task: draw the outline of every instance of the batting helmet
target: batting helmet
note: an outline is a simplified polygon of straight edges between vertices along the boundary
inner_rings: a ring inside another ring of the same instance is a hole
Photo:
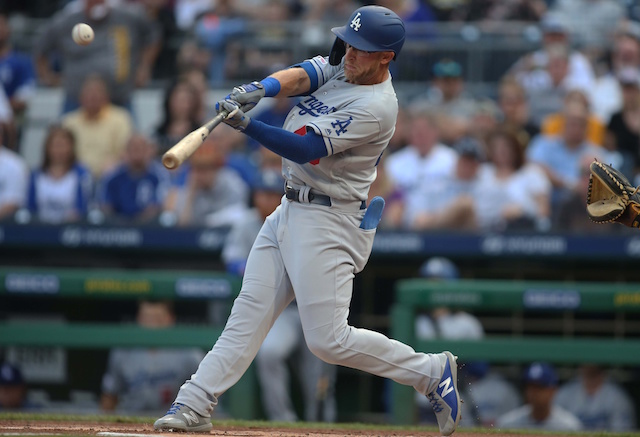
[[[344,42],[359,50],[372,52],[393,51],[395,60],[402,47],[405,39],[405,28],[402,19],[394,12],[384,7],[371,5],[362,7],[353,12],[346,26],[331,28],[332,32],[337,36],[330,53],[329,59],[330,65],[339,65],[346,51]]]

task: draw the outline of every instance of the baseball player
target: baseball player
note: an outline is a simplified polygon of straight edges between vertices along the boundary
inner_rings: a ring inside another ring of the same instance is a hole
[[[220,395],[237,382],[253,360],[270,328],[281,312],[295,297],[307,345],[314,354],[326,362],[355,368],[411,386],[429,398],[436,414],[441,434],[448,436],[454,432],[460,419],[460,400],[458,391],[456,358],[449,351],[438,354],[417,353],[410,347],[376,332],[349,326],[348,319],[354,275],[363,269],[369,257],[385,201],[378,197],[366,205],[369,187],[376,176],[376,165],[393,134],[398,110],[397,100],[389,72],[389,63],[399,55],[405,36],[404,23],[393,11],[379,6],[365,6],[354,11],[346,25],[331,30],[337,36],[328,58],[318,56],[273,74],[262,81],[236,87],[228,98],[216,104],[218,111],[231,111],[224,121],[283,157],[283,175],[286,181],[286,192],[281,204],[265,221],[248,258],[241,292],[235,301],[225,329],[194,375],[181,388],[171,409],[153,425],[158,430],[208,431],[212,428],[210,416]],[[251,120],[246,114],[263,96],[305,96],[288,114],[282,129]]]

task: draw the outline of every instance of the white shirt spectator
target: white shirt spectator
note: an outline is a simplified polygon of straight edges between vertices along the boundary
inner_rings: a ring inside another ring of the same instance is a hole
[[[499,417],[495,425],[499,429],[537,429],[553,431],[578,431],[583,428],[579,420],[569,412],[558,406],[553,406],[547,419],[541,422],[534,420],[531,416],[532,407],[529,405],[525,405]]]
[[[28,177],[28,169],[25,162],[19,155],[3,146],[0,145],[0,210],[4,207],[10,205],[15,205],[19,207],[25,206],[26,200]]]
[[[571,412],[581,420],[585,429],[594,430],[603,430],[615,432],[635,430],[635,416],[633,403],[627,394],[616,384],[610,380],[606,380],[600,388],[592,395],[588,394],[579,380],[573,380],[558,389],[554,400],[555,404],[560,406]]]
[[[418,315],[415,320],[415,326],[416,338],[423,340],[434,339],[439,337],[445,339],[457,340],[464,339],[480,339],[484,337],[484,331],[481,323],[476,317],[463,311],[460,311],[439,316],[435,319],[426,315]]]
[[[457,161],[457,153],[449,147],[442,144],[436,144],[426,156],[422,156],[414,147],[410,145],[389,156],[385,163],[387,173],[405,199],[405,216],[402,221],[407,225],[411,224],[417,213],[423,211],[427,208],[431,210],[441,207],[440,202],[435,200],[433,194],[444,190],[443,184],[452,178]],[[425,204],[425,198],[432,198],[430,204]]]
[[[540,217],[536,197],[543,195],[549,196],[551,191],[551,185],[546,175],[539,167],[532,165],[524,165],[506,180],[497,179],[495,166],[489,164],[482,167],[479,173],[479,180],[475,188],[475,207],[478,224],[481,229],[490,229],[504,224],[503,213],[504,209],[511,205],[519,207],[523,211],[524,216],[534,220]]]

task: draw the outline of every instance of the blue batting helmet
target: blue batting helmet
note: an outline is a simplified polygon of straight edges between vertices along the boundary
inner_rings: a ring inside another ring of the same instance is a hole
[[[394,60],[400,52],[405,39],[405,28],[402,19],[390,9],[380,6],[371,5],[362,7],[353,12],[346,26],[331,28],[332,32],[337,36],[328,58],[331,65],[338,65],[345,53],[344,42],[360,50],[373,52],[394,51]]]

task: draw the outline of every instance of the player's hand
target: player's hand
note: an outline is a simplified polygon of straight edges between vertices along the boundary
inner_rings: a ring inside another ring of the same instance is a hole
[[[238,103],[241,109],[245,113],[254,108],[260,100],[261,98],[265,96],[265,91],[263,85],[255,80],[254,82],[234,87],[233,91],[224,99],[233,101]]]
[[[242,110],[238,105],[238,103],[232,100],[226,99],[217,102],[215,106],[217,113],[219,113],[223,110],[229,111],[229,115],[222,121],[226,124],[232,127],[237,130],[242,131],[248,126],[251,121],[250,117],[246,116]]]

